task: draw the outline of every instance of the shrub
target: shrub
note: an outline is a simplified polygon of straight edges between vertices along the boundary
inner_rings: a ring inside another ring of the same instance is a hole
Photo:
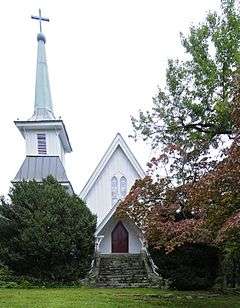
[[[12,273],[7,266],[1,263],[0,264],[0,288],[14,288],[18,286],[17,282],[13,281],[15,280],[15,278]]]
[[[153,260],[158,267],[159,273],[165,279],[169,279],[171,283],[170,282],[170,286],[179,290],[194,290],[207,289],[213,286],[217,276],[218,264],[219,263],[218,258],[217,250],[213,247],[201,244],[195,244],[191,245],[187,245],[177,248],[170,253],[166,254],[164,250],[149,249]]]
[[[84,277],[89,268],[94,248],[94,236],[96,221],[95,217],[80,198],[75,195],[69,195],[64,187],[51,177],[49,177],[40,184],[34,181],[16,183],[10,191],[10,202],[2,200],[0,208],[0,258],[17,276],[29,276],[44,281],[67,282],[74,281],[80,278]]]

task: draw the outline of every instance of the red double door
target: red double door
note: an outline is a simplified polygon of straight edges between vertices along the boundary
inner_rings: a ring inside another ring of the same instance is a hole
[[[128,232],[121,221],[119,221],[115,227],[112,232],[112,253],[128,253],[129,239]]]

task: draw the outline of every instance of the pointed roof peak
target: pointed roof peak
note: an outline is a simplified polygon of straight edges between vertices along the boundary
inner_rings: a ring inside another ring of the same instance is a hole
[[[37,58],[36,80],[35,89],[35,94],[34,113],[30,120],[36,121],[41,120],[54,120],[55,118],[53,110],[51,94],[49,79],[48,73],[48,69],[46,56],[46,52],[45,48],[46,38],[42,31],[42,21],[49,21],[49,19],[41,16],[41,11],[39,8],[39,16],[30,16],[34,19],[39,21],[40,27],[40,31],[37,36],[38,45]]]
[[[117,133],[114,139],[119,138],[119,139],[123,139],[124,141],[123,135],[122,137],[121,133],[117,132]]]
[[[90,177],[88,181],[82,190],[80,194],[81,199],[82,197],[84,200],[91,189],[98,178],[102,171],[105,167],[118,147],[120,147],[123,152],[137,173],[140,178],[144,178],[145,177],[145,173],[134,155],[125,141],[120,133],[117,133],[114,138],[110,145],[105,153],[94,171]]]

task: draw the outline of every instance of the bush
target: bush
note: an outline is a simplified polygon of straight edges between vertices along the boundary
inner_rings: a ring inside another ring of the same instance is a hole
[[[239,238],[235,237],[233,241],[229,240],[225,242],[223,247],[222,248],[223,251],[222,254],[221,271],[222,269],[221,277],[219,277],[219,279],[224,287],[237,288],[240,286],[240,247]]]
[[[192,245],[187,245],[177,248],[171,253],[167,254],[162,250],[150,249],[151,257],[152,255],[153,260],[158,267],[160,275],[165,279],[169,279],[171,283],[170,282],[170,286],[179,290],[194,290],[207,289],[213,286],[218,272],[218,263],[219,265],[217,250],[214,248],[206,245],[197,244]]]
[[[13,281],[15,280],[15,278],[12,273],[7,266],[1,263],[0,264],[0,288],[14,288],[18,286],[17,282]]]
[[[85,276],[90,266],[94,248],[94,235],[96,223],[96,218],[90,211],[82,200],[75,195],[69,195],[64,187],[51,177],[49,177],[40,184],[34,181],[24,182],[18,183],[14,185],[9,194],[11,202],[7,202],[2,200],[0,208],[0,259],[18,276],[29,276],[38,280],[43,281],[66,282],[75,281]]]

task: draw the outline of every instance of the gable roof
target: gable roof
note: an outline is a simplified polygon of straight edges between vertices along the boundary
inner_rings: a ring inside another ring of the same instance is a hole
[[[115,213],[118,206],[121,201],[120,199],[109,211],[105,216],[98,226],[97,227],[95,232],[95,236],[99,236],[98,235],[103,228],[111,218],[114,214]]]
[[[133,154],[121,135],[119,132],[115,137],[99,163],[86,184],[80,194],[81,199],[85,199],[91,189],[101,173],[109,161],[113,154],[117,148],[119,146],[122,150],[133,167],[139,176],[141,178],[145,177],[145,173]]]
[[[121,201],[120,199],[109,211],[105,216],[103,220],[97,226],[95,233],[95,237],[98,237],[101,232],[106,225],[114,215]],[[128,221],[132,221],[133,224],[135,228],[136,228],[141,232],[142,232],[134,221],[128,217]]]

